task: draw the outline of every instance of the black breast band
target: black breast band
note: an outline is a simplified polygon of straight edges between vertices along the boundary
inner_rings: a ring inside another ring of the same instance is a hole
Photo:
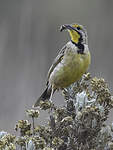
[[[77,49],[78,54],[84,54],[84,46],[81,42],[77,42],[79,43],[77,44],[71,40],[72,43],[78,47],[78,51]]]

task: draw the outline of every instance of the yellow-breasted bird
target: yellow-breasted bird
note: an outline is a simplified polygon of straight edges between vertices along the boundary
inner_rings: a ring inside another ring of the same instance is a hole
[[[39,97],[34,105],[34,107],[35,107],[39,106],[40,102],[40,101],[51,100],[52,96],[56,89],[57,90],[62,89],[67,87],[73,83],[79,80],[82,76],[87,70],[91,59],[89,50],[88,45],[88,39],[87,32],[82,25],[80,25],[75,23],[70,25],[68,24],[62,25],[60,29],[60,31],[66,30],[68,31],[71,38],[71,40],[62,48],[53,62],[48,72],[46,88],[42,95]]]

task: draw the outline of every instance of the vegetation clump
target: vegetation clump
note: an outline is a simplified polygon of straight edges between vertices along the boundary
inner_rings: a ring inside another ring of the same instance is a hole
[[[106,125],[105,122],[107,119],[110,111],[113,107],[113,98],[110,93],[107,83],[105,82],[103,78],[91,77],[90,73],[88,73],[83,76],[81,80],[73,84],[67,88],[62,90],[65,100],[65,105],[61,107],[55,106],[52,102],[48,101],[42,102],[40,104],[40,111],[45,110],[43,111],[48,111],[49,118],[48,121],[49,121],[48,125],[35,125],[35,121],[39,116],[39,110],[32,109],[26,111],[28,118],[29,116],[29,120],[19,120],[15,128],[16,131],[19,131],[19,136],[14,136],[7,133],[3,131],[0,132],[0,149],[3,150],[61,150],[113,150],[113,124],[109,125]]]

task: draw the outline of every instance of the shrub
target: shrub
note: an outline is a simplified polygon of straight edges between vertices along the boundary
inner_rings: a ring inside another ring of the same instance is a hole
[[[67,88],[62,91],[65,99],[65,105],[61,107],[55,106],[51,101],[40,102],[40,111],[45,110],[43,111],[48,111],[49,119],[49,124],[44,126],[45,125],[35,125],[35,119],[37,119],[39,115],[39,110],[35,109],[27,110],[26,112],[28,116],[30,121],[26,120],[19,120],[15,128],[16,131],[19,131],[19,136],[17,137],[9,134],[5,132],[0,132],[0,149],[7,150],[16,150],[14,149],[23,150],[113,150],[113,124],[109,125],[105,123],[108,117],[110,111],[113,107],[113,98],[110,93],[107,83],[101,77],[100,79],[96,77],[92,78],[89,72],[82,77],[81,81],[73,84]]]

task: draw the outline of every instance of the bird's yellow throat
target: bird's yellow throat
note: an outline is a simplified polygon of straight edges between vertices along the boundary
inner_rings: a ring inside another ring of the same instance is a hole
[[[73,30],[68,30],[69,33],[72,41],[77,44],[78,44],[80,38],[80,34],[77,32]]]

